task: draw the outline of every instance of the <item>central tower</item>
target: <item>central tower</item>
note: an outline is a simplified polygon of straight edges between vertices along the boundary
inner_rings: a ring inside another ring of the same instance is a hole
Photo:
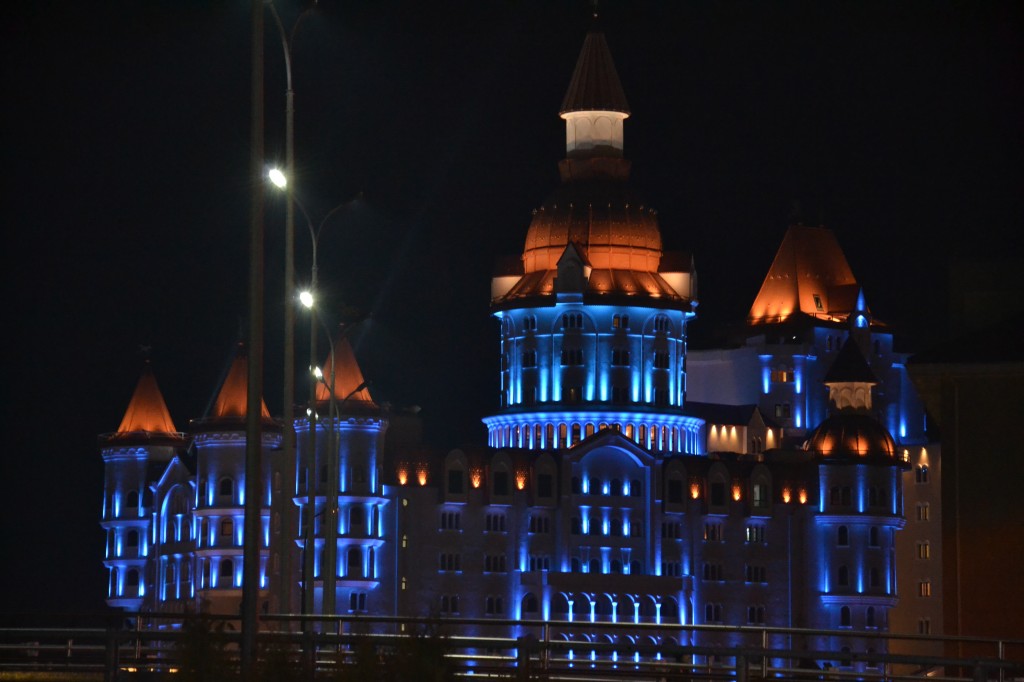
[[[631,114],[603,33],[593,28],[587,35],[559,114],[566,124],[566,158],[559,163],[561,184],[533,214],[522,256],[501,265],[492,282],[491,308],[501,324],[501,410],[485,420],[490,446],[551,450],[570,446],[603,428],[615,428],[642,446],[657,453],[698,453],[700,420],[683,415],[686,386],[686,325],[696,306],[696,276],[690,254],[664,252],[656,212],[628,187],[630,164],[624,157],[624,121]]]

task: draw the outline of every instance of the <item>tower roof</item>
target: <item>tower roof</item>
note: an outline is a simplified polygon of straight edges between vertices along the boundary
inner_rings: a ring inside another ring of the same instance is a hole
[[[147,361],[120,425],[112,438],[126,438],[139,434],[166,436],[176,438],[180,436],[172,421],[162,394],[158,386],[150,364]]]
[[[780,322],[798,313],[833,321],[842,321],[857,308],[857,300],[860,289],[834,233],[826,228],[795,225],[788,228],[774,260],[749,313],[749,321],[754,324]]]
[[[317,383],[316,396],[318,402],[329,401],[330,395],[329,385],[333,371],[334,395],[336,401],[356,401],[364,407],[377,407],[372,398],[363,375],[356,359],[351,345],[345,336],[341,336],[334,345],[333,353],[329,353],[322,369],[325,383]]]
[[[214,420],[227,419],[238,419],[247,417],[248,378],[248,362],[247,353],[244,345],[240,343],[237,349],[236,355],[218,394],[210,419]],[[270,421],[271,417],[266,405],[261,396],[261,420]]]
[[[578,111],[615,111],[630,114],[629,107],[603,32],[595,28],[588,32],[560,110],[560,114]]]
[[[846,340],[824,379],[825,384],[847,383],[849,382],[858,383],[879,384],[878,379],[868,363],[855,340],[851,337]]]

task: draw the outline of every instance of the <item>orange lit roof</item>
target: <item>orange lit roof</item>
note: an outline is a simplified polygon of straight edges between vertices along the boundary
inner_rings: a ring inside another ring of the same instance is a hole
[[[842,250],[833,232],[827,228],[796,225],[787,230],[773,262],[750,311],[749,318],[752,323],[780,322],[797,312],[819,318],[842,321],[855,309],[859,287]]]
[[[332,368],[334,372],[334,391],[335,399],[339,401],[359,401],[365,404],[375,406],[351,346],[346,337],[342,336],[335,345],[333,355],[329,354],[322,369],[325,382],[330,383]],[[318,383],[316,397],[321,402],[330,400],[330,389],[323,383]],[[336,363],[336,370],[331,366]]]
[[[167,434],[177,436],[177,430],[173,423],[161,392],[158,387],[155,377],[149,364],[147,363],[140,378],[121,423],[117,430],[116,435],[124,435],[143,432],[154,434]]]
[[[240,343],[239,349],[217,397],[211,417],[212,419],[225,418],[241,418],[247,416],[247,400],[248,370],[247,355]],[[270,413],[261,397],[261,417],[265,420],[270,420]]]

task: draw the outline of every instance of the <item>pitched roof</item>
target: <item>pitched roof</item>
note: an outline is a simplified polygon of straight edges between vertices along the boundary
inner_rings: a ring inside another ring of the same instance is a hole
[[[568,88],[561,107],[560,114],[578,111],[614,111],[629,114],[630,110],[605,38],[604,34],[597,30],[591,30],[586,37]]]
[[[826,228],[795,225],[788,229],[749,313],[750,323],[781,322],[790,316],[801,312],[814,317],[841,322],[856,309],[860,289],[834,233]]]
[[[334,345],[333,353],[329,353],[322,369],[325,383],[318,383],[316,391],[317,401],[321,402],[330,400],[330,391],[328,387],[333,373],[335,399],[339,401],[360,401],[366,406],[377,407],[372,398],[363,375],[356,359],[351,345],[345,336],[341,336]]]
[[[247,416],[248,383],[248,358],[244,345],[240,343],[229,371],[220,389],[210,419],[243,418]],[[261,396],[261,416],[263,420],[271,420],[268,409]]]
[[[151,367],[147,362],[115,436],[122,436],[135,433],[164,434],[177,436],[178,432],[173,423],[161,392],[158,386]]]

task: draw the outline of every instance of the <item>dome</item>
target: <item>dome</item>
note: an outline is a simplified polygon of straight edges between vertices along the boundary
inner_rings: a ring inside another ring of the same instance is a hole
[[[557,262],[571,241],[582,247],[591,267],[595,269],[627,270],[656,273],[662,256],[662,243],[655,211],[620,183],[603,181],[566,183],[553,193],[535,213],[527,234],[523,256],[523,266],[526,273],[557,269]]]
[[[806,450],[818,452],[825,458],[834,459],[884,458],[896,458],[896,449],[894,441],[888,432],[879,422],[869,415],[856,413],[842,413],[831,416],[816,428],[805,446]]]

